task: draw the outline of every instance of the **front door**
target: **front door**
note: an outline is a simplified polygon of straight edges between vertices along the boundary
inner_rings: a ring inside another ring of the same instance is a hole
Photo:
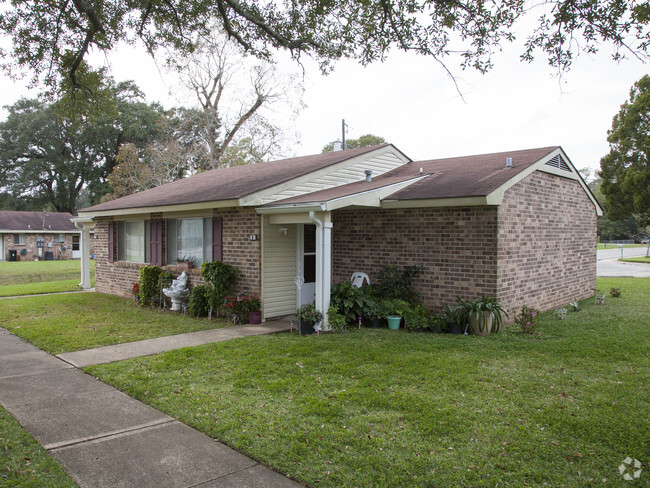
[[[298,275],[301,275],[304,280],[299,292],[298,301],[299,305],[314,302],[316,291],[316,225],[304,224],[298,227],[302,227],[302,231],[297,232],[298,242],[298,255],[299,259],[298,266]]]
[[[80,259],[81,257],[80,244],[80,236],[78,235],[73,235],[72,238],[72,258],[75,259]]]

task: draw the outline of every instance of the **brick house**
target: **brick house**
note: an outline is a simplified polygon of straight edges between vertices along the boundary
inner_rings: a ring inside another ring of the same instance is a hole
[[[61,212],[0,211],[0,260],[8,260],[12,259],[32,261],[36,259],[77,259],[81,258],[80,245],[80,231],[71,220],[74,216],[69,213]]]
[[[422,267],[414,283],[429,309],[439,309],[445,303],[453,303],[457,295],[472,299],[485,294],[495,297],[511,312],[526,304],[544,310],[592,295],[596,280],[596,217],[603,211],[560,146],[457,158],[414,162],[390,144],[210,171],[82,210],[79,216],[95,226],[96,291],[128,296],[143,264],[155,264],[177,271],[176,258],[191,257],[197,265],[216,258],[239,268],[237,291],[260,294],[264,319],[294,313],[297,304],[314,301],[320,310],[328,309],[330,284],[348,279],[355,270],[368,273],[372,282],[385,264]],[[190,286],[201,282],[200,269],[190,270]],[[295,283],[297,274],[305,279],[299,294]]]

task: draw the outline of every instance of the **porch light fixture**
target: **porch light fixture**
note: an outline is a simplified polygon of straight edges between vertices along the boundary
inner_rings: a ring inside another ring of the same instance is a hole
[[[279,233],[282,235],[286,236],[288,233],[288,228],[286,227],[281,226],[279,229]]]

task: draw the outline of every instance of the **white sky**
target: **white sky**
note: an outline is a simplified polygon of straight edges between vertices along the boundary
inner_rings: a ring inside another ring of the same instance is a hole
[[[599,159],[608,152],[607,135],[612,119],[628,96],[632,84],[650,71],[650,66],[633,58],[616,64],[606,51],[594,57],[580,55],[571,69],[560,81],[542,57],[530,65],[519,61],[520,43],[495,56],[495,67],[487,74],[456,69],[452,59],[448,64],[455,76],[464,100],[449,77],[435,61],[428,58],[395,52],[383,63],[377,63],[365,68],[352,61],[339,62],[334,73],[322,77],[313,63],[306,62],[304,109],[299,117],[296,129],[301,135],[301,143],[288,151],[288,155],[304,155],[318,153],[325,144],[341,137],[341,118],[350,126],[346,137],[355,138],[367,133],[382,136],[414,160],[458,156],[548,146],[561,145],[577,168],[599,168]],[[126,48],[112,55],[108,60],[112,75],[118,80],[133,79],[147,95],[148,101],[158,101],[167,107],[179,103],[169,92],[177,93],[177,84],[170,74],[161,69],[145,54]],[[13,104],[21,95],[30,96],[23,83],[14,83],[4,76],[0,80],[0,106]],[[295,63],[282,62],[283,67],[302,73]]]

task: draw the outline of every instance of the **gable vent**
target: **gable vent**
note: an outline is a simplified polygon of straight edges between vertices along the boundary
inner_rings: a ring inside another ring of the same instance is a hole
[[[564,171],[571,172],[572,172],[570,167],[569,166],[560,154],[558,154],[549,160],[546,164],[546,165],[554,167]]]

